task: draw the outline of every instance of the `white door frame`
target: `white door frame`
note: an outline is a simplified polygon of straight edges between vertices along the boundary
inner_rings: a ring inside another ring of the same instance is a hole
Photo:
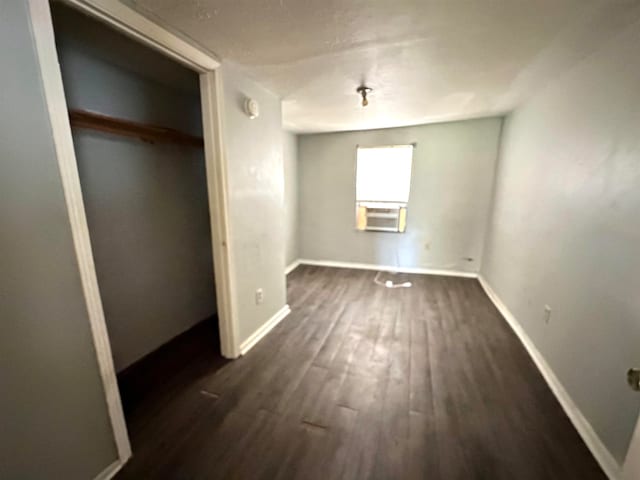
[[[201,94],[206,169],[211,227],[217,303],[222,356],[235,359],[239,354],[236,311],[233,300],[233,283],[232,254],[229,241],[228,196],[225,154],[222,131],[223,94],[217,59],[160,26],[116,0],[64,0],[69,4],[137,40],[163,53],[199,73]],[[48,0],[27,0],[32,24],[32,32],[41,72],[44,94],[48,110],[80,275],[103,386],[119,459],[100,474],[98,478],[110,478],[131,457],[131,449],[126,427],[94,264],[63,85],[56,48],[50,9]]]

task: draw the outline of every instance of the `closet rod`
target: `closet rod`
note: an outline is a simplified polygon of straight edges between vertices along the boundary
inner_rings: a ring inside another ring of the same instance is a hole
[[[89,129],[124,136],[137,138],[146,142],[153,143],[171,143],[201,147],[204,146],[203,138],[188,134],[177,130],[156,125],[141,123],[100,114],[88,111],[71,109],[69,112],[70,123],[73,128]]]

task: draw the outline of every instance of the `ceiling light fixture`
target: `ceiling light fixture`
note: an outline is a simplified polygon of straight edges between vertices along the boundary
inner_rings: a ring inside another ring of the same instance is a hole
[[[367,96],[372,90],[372,88],[367,87],[363,85],[361,85],[355,90],[361,95],[362,99],[362,106],[365,107],[367,106],[369,102],[368,101]]]

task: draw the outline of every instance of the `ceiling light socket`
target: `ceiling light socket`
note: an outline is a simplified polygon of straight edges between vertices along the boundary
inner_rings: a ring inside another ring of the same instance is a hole
[[[244,108],[245,112],[249,117],[250,119],[254,119],[258,117],[259,115],[259,105],[257,101],[251,98],[247,98],[245,99]]]
[[[356,92],[360,94],[362,98],[362,102],[361,103],[364,108],[368,105],[368,101],[367,96],[372,90],[373,89],[364,85],[360,85],[356,90]]]

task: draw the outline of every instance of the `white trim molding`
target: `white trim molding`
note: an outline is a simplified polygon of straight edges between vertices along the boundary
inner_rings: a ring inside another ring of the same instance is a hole
[[[222,78],[219,72],[213,71],[200,74],[200,83],[205,151],[205,159],[211,230],[216,294],[221,353],[225,358],[234,359],[240,355],[238,344],[236,309],[234,303],[234,275],[228,213],[229,209],[228,188],[222,114],[224,110]]]
[[[120,462],[124,463],[131,457],[131,450],[119,392],[97,279],[84,207],[77,164],[74,149],[61,73],[58,61],[51,15],[49,4],[41,0],[28,0],[34,41],[42,76],[44,94],[52,130],[55,150],[63,187],[79,271],[101,378],[104,388],[108,411]]]
[[[284,270],[285,275],[287,275],[297,268],[301,263],[301,259],[297,259],[285,267],[285,272]]]
[[[449,276],[471,278],[478,278],[477,272],[467,272],[454,270],[411,267],[401,267],[384,265],[337,261],[323,260],[299,259],[297,264],[339,268],[358,269],[376,271],[384,271],[402,273],[422,274],[429,275]]]
[[[205,154],[212,229],[212,244],[215,267],[217,301],[222,353],[229,358],[239,357],[239,350],[234,302],[234,279],[229,234],[226,161],[222,130],[222,87],[219,74],[215,70],[220,64],[214,56],[172,33],[117,0],[63,0],[68,4],[94,18],[200,73]],[[109,415],[119,459],[99,474],[98,479],[110,478],[131,456],[131,448],[127,432],[96,273],[81,189],[60,68],[56,48],[49,2],[44,0],[27,0],[31,18],[31,28],[40,68],[45,96],[79,270],[94,344]]]
[[[478,279],[483,289],[514,332],[528,353],[575,428],[609,479],[618,480],[621,475],[621,467],[607,448],[566,390],[542,354],[537,348],[522,326],[498,296],[484,277],[480,275]]]
[[[92,480],[109,480],[113,478],[123,467],[124,463],[119,459],[114,462],[108,466]]]
[[[287,303],[267,321],[245,340],[240,344],[240,351],[241,355],[244,355],[263,338],[277,325],[285,318],[288,316],[291,311],[289,306]]]
[[[117,0],[63,0],[68,4],[103,22],[142,43],[156,50],[190,68],[202,73],[216,69],[220,66],[219,62],[211,53],[206,52],[171,32]]]

